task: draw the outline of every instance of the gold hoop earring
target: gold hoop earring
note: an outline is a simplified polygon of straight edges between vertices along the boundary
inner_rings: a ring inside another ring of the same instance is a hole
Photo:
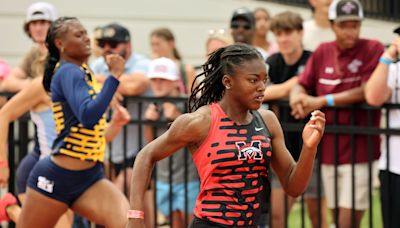
[[[62,54],[64,51],[64,47],[61,47],[61,50],[60,50]]]

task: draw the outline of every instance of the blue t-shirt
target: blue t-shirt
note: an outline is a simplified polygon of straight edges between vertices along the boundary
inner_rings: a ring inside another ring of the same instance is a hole
[[[138,73],[142,73],[146,75],[149,66],[150,60],[144,56],[142,55],[136,54],[132,54],[128,60],[126,61],[125,66],[124,74]],[[95,75],[100,74],[107,76],[110,75],[107,64],[106,63],[104,57],[100,57],[96,59],[90,64],[90,67]]]

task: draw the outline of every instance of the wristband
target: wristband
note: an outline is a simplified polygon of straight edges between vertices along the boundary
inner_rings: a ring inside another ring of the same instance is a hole
[[[327,94],[329,95],[325,95],[326,103],[327,101],[327,106],[330,106],[331,107],[335,105],[334,100],[334,98],[332,94]]]
[[[379,60],[379,62],[385,65],[389,65],[394,62],[390,59],[384,56],[381,56]]]
[[[127,214],[127,218],[130,219],[144,219],[144,213],[143,211],[135,210],[128,210]]]
[[[8,168],[9,167],[8,160],[0,160],[0,168]]]

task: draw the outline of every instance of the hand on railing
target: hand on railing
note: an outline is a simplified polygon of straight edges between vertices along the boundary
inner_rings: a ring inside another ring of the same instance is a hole
[[[180,110],[177,108],[176,104],[175,104],[171,102],[164,102],[163,105],[163,114],[167,120],[173,121],[174,120],[181,114]]]
[[[390,59],[390,60],[395,61],[397,60],[400,54],[400,37],[397,37],[397,38],[393,40],[390,46],[386,50],[384,53],[384,57],[385,56]]]
[[[326,105],[326,100],[324,96],[315,97],[304,93],[300,93],[299,95],[294,98],[291,98],[290,103],[291,108],[292,110],[291,114],[297,119],[302,119],[308,116],[312,111],[320,109]]]
[[[160,117],[159,109],[158,109],[157,105],[152,103],[153,104],[150,104],[147,108],[145,112],[144,118],[147,120],[150,120],[155,121],[159,119]]]
[[[119,126],[123,126],[127,124],[130,121],[131,117],[127,109],[119,104],[117,102],[113,108],[112,122],[118,125]]]

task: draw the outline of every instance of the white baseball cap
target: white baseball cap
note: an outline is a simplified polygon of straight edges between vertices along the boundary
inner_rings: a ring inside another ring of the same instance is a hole
[[[335,0],[330,4],[328,18],[333,21],[337,22],[353,20],[361,21],[364,17],[363,13],[363,9],[361,3],[357,0]]]
[[[172,60],[168,58],[162,57],[163,58],[158,58],[151,61],[149,65],[149,69],[147,75],[147,77],[151,79],[154,78],[160,78],[173,81],[179,80],[180,76],[176,63]]]
[[[31,4],[27,10],[25,23],[27,24],[28,23],[34,21],[40,20],[51,21],[55,21],[57,18],[57,14],[55,9],[54,6],[46,2],[37,2],[32,4]]]

